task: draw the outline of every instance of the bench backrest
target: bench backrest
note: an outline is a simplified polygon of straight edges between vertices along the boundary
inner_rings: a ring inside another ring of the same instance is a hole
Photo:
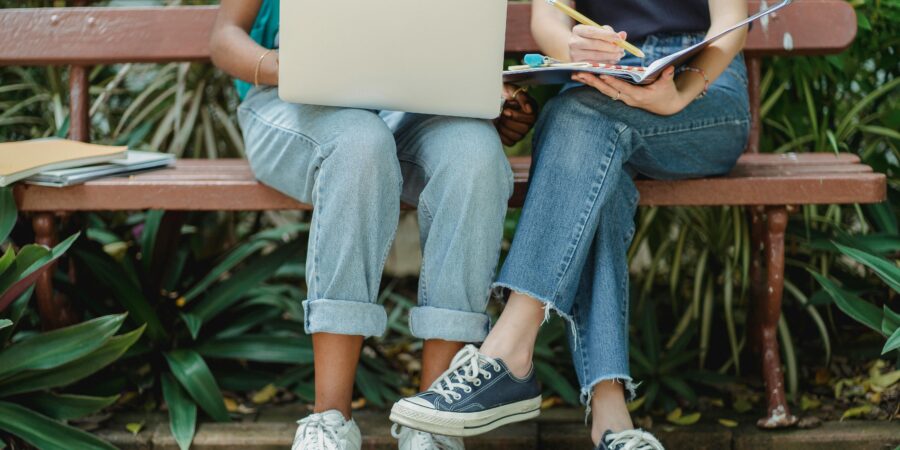
[[[72,65],[70,80],[72,116],[70,125],[72,139],[89,140],[87,67],[98,64],[129,63],[159,63],[179,61],[205,61],[209,59],[208,42],[217,7],[167,7],[133,8],[84,7],[80,8],[50,8],[0,9],[0,65]],[[772,55],[809,55],[839,53],[850,45],[856,34],[856,15],[851,5],[845,0],[795,0],[793,4],[758,23],[751,30],[745,51],[750,79],[750,92],[753,129],[748,151],[757,153],[759,138],[759,85],[762,57]],[[506,50],[513,54],[539,51],[530,33],[530,3],[511,3],[509,7]],[[766,1],[749,1],[750,10],[755,12],[766,5]]]

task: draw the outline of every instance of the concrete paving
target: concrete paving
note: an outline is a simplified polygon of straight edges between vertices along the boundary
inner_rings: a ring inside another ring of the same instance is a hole
[[[669,450],[897,450],[900,446],[900,423],[852,421],[827,423],[815,429],[803,430],[761,431],[748,420],[746,424],[731,429],[714,423],[701,423],[688,427],[658,425],[652,430]],[[200,425],[192,450],[289,450],[296,426],[295,421],[306,414],[306,408],[300,405],[268,408],[230,423],[204,423]],[[558,408],[546,411],[540,419],[528,423],[512,425],[479,437],[466,440],[468,450],[536,449],[547,450],[592,449],[587,429],[583,423],[583,412],[573,409]],[[161,413],[137,414],[120,414],[98,434],[122,449],[179,450]],[[390,425],[386,413],[371,410],[358,412],[355,416],[365,437],[363,448],[369,450],[396,449],[396,441],[390,436]],[[125,430],[125,423],[145,423],[144,427],[137,435]]]

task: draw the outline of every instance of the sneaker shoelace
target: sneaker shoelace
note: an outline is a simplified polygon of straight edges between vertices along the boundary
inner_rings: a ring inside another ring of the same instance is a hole
[[[412,429],[395,424],[391,427],[391,434],[395,439],[399,439],[404,432],[413,433],[414,444],[413,447],[418,450],[458,450],[459,446],[454,443],[451,438],[446,436],[436,435],[430,433]]]
[[[454,357],[448,370],[431,385],[430,391],[442,396],[447,402],[452,404],[454,400],[460,400],[462,396],[455,390],[459,389],[465,393],[473,391],[469,383],[480,386],[482,377],[488,381],[493,375],[483,367],[488,364],[497,372],[502,368],[497,361],[480,353],[477,348],[471,345],[467,345]]]
[[[612,433],[607,436],[607,445],[610,449],[619,450],[665,450],[663,446],[653,435],[642,430],[633,429],[635,430],[628,430],[617,433]]]
[[[344,420],[334,415],[317,414],[313,414],[297,422],[300,426],[298,434],[302,449],[329,450],[339,450],[339,443],[338,428],[344,425]]]

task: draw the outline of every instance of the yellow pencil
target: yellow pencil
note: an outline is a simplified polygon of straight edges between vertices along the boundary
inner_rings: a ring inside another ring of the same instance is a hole
[[[554,6],[581,24],[598,27],[603,27],[576,10],[558,0],[545,0],[550,4]],[[640,49],[624,40],[620,39],[614,43],[618,46],[624,49],[630,53],[640,58],[645,58],[644,54]]]

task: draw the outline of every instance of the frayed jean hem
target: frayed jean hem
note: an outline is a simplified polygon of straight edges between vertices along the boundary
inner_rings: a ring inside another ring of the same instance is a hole
[[[634,401],[636,397],[636,390],[640,383],[635,383],[630,375],[607,375],[599,377],[586,386],[582,387],[580,395],[580,401],[585,407],[585,422],[587,423],[592,411],[591,403],[592,401],[594,388],[600,383],[611,380],[623,384],[627,393],[625,398],[626,402]]]
[[[575,325],[573,316],[564,312],[557,307],[554,302],[544,297],[524,289],[519,288],[512,284],[498,281],[492,285],[492,292],[495,297],[499,297],[503,289],[504,289],[528,296],[543,304],[544,312],[544,324],[549,320],[551,312],[555,313],[566,321],[572,331],[574,339],[574,347],[578,348],[578,337],[575,331]]]

